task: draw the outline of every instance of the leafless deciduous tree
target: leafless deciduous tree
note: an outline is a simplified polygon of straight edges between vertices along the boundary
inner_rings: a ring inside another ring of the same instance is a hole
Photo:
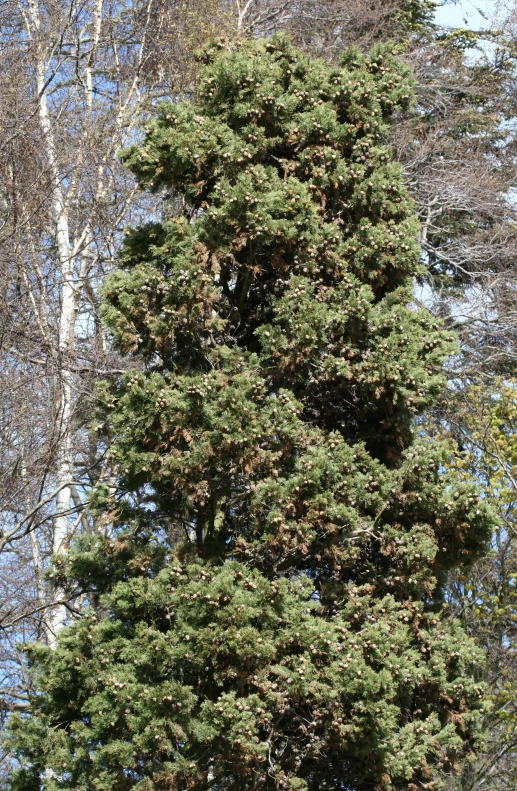
[[[376,42],[399,38],[407,34],[408,25],[418,9],[419,3],[409,3],[405,0],[373,0],[369,2],[362,0],[233,0],[233,12],[238,30],[251,35],[269,35],[280,30],[288,31],[297,45],[313,54],[330,59],[338,58],[343,49],[351,45],[356,45],[366,49]]]
[[[441,42],[424,42],[408,55],[415,72],[418,101],[417,113],[411,118],[402,120],[394,131],[393,143],[402,164],[422,223],[421,240],[428,285],[434,307],[459,333],[463,351],[462,366],[471,375],[500,370],[515,363],[517,356],[517,273],[515,262],[517,252],[516,213],[514,186],[517,175],[515,158],[516,144],[516,65],[510,41],[488,35],[478,41],[478,47],[466,56],[463,47],[454,36]]]
[[[225,12],[215,0],[70,0],[48,3],[37,0],[7,0],[0,9],[0,42],[2,50],[0,77],[0,540],[0,660],[6,701],[16,706],[23,691],[14,691],[21,674],[16,643],[21,638],[40,638],[52,645],[72,606],[58,591],[50,591],[44,575],[50,556],[64,552],[76,531],[95,529],[85,511],[86,494],[94,483],[111,475],[107,459],[88,434],[91,395],[96,379],[120,365],[101,327],[99,312],[99,284],[112,265],[124,226],[160,213],[160,201],[143,196],[117,158],[121,146],[134,139],[153,104],[165,97],[189,95],[195,74],[194,49],[225,26]]]

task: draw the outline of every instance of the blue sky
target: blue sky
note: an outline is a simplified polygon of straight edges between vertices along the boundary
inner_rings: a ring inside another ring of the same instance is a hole
[[[436,18],[437,22],[444,25],[456,27],[468,27],[472,29],[479,29],[490,26],[490,19],[493,15],[496,7],[497,0],[459,0],[459,2],[451,3],[444,5],[437,9]]]

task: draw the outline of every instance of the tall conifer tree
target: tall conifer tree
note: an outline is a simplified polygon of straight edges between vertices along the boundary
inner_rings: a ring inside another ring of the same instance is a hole
[[[442,387],[441,367],[453,343],[430,315],[411,306],[412,281],[418,270],[417,229],[399,171],[384,143],[390,116],[411,101],[411,78],[386,45],[366,56],[349,50],[337,68],[301,55],[282,37],[227,47],[221,44],[204,51],[205,66],[195,101],[163,106],[142,143],[124,154],[143,185],[181,198],[181,215],[128,232],[120,268],[105,285],[106,321],[121,351],[143,355],[147,366],[103,387],[104,411],[97,429],[114,437],[110,451],[120,470],[119,496],[99,490],[92,503],[118,525],[109,537],[85,538],[55,570],[59,584],[87,593],[91,607],[61,638],[54,652],[37,645],[28,652],[38,693],[27,718],[12,718],[10,739],[22,767],[13,774],[11,789],[103,791],[191,789],[340,789],[348,791],[434,790],[473,745],[482,690],[476,681],[478,654],[458,625],[440,619],[440,590],[448,569],[470,562],[481,552],[492,522],[474,487],[446,474],[444,449],[418,435],[416,419]]]

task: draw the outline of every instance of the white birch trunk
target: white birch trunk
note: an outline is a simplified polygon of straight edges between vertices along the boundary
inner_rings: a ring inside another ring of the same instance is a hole
[[[99,209],[110,196],[110,179],[117,168],[117,151],[138,121],[139,111],[152,91],[151,82],[142,91],[149,48],[156,47],[155,38],[169,19],[165,0],[146,0],[143,13],[138,15],[138,30],[131,72],[125,75],[119,64],[118,42],[103,38],[103,15],[112,13],[103,0],[89,0],[82,31],[72,31],[75,3],[71,3],[70,13],[57,18],[66,6],[56,7],[56,23],[54,27],[42,0],[27,0],[17,6],[24,21],[37,104],[36,116],[41,140],[41,151],[50,184],[48,199],[43,209],[43,215],[49,215],[55,260],[50,260],[44,243],[33,255],[37,281],[41,281],[37,259],[42,253],[44,276],[49,278],[52,304],[55,298],[54,283],[59,280],[59,307],[57,316],[40,311],[40,332],[46,343],[45,360],[51,362],[52,383],[49,389],[55,392],[55,425],[52,430],[52,458],[49,463],[48,484],[52,489],[53,514],[51,548],[53,555],[66,553],[73,533],[79,528],[88,529],[87,518],[83,513],[82,494],[75,485],[77,448],[81,443],[75,432],[77,388],[81,384],[77,367],[88,366],[80,356],[78,342],[84,343],[77,322],[82,296],[91,286],[92,272],[98,273],[108,250],[113,251],[115,239],[134,196],[136,185],[121,199],[117,196],[107,235],[99,233]],[[47,641],[53,646],[68,617],[68,608],[62,602],[65,598],[62,590],[54,590],[46,616]],[[96,80],[104,81],[104,77],[97,74],[98,60],[106,62],[106,48],[110,46],[108,61],[112,76],[112,118],[107,125],[106,139],[97,138],[97,124],[106,122],[106,102],[102,91],[96,93]],[[76,107],[80,121],[69,140],[63,132],[62,124],[69,123],[68,109]],[[72,45],[77,45],[77,68],[73,76],[68,71],[67,59]],[[32,535],[30,539],[35,568],[49,561],[40,559]],[[31,294],[33,310],[38,311],[36,297],[32,297],[31,282],[26,278],[27,292]],[[42,491],[42,502],[49,501]],[[45,216],[45,235],[49,225]],[[67,49],[59,50],[65,40]],[[30,205],[26,222],[30,222]],[[91,197],[86,204],[85,193]]]
[[[71,249],[68,218],[56,153],[55,142],[46,94],[46,62],[45,51],[40,40],[40,23],[39,10],[36,0],[31,0],[29,7],[31,28],[29,32],[34,41],[36,85],[38,94],[38,118],[45,146],[45,154],[50,171],[52,187],[51,204],[51,213],[55,228],[55,239],[61,276],[61,302],[58,326],[56,371],[58,379],[59,393],[58,418],[58,440],[56,450],[56,486],[59,490],[57,496],[52,541],[53,554],[59,554],[65,547],[69,529],[71,488],[68,484],[73,478],[72,450],[73,386],[73,374],[71,368],[71,359],[74,349],[74,328],[76,313],[76,295],[74,285],[74,263]],[[50,644],[54,645],[59,632],[66,623],[68,611],[62,603],[49,609],[47,621]],[[62,599],[62,591],[55,590],[56,599]]]

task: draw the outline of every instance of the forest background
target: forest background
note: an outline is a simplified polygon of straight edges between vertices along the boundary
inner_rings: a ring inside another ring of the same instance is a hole
[[[10,0],[0,7],[1,70],[0,79],[0,645],[1,717],[25,707],[30,688],[19,643],[31,639],[53,644],[62,625],[75,615],[81,603],[52,586],[46,574],[52,557],[66,553],[73,537],[82,532],[109,532],[110,525],[87,511],[87,495],[100,480],[116,491],[116,471],[111,468],[106,442],[90,433],[95,382],[130,365],[114,351],[99,318],[99,289],[105,275],[115,267],[124,227],[152,217],[162,218],[181,208],[175,195],[142,193],[117,156],[121,147],[140,138],[147,117],[162,99],[188,97],[195,90],[197,65],[191,53],[213,36],[269,35],[276,30],[288,30],[299,48],[331,60],[352,43],[367,51],[374,42],[393,39],[415,75],[416,107],[395,119],[391,140],[421,221],[420,242],[425,268],[414,295],[460,334],[458,353],[448,363],[449,387],[441,402],[422,422],[421,430],[451,439],[450,464],[481,481],[501,520],[488,556],[465,575],[450,579],[446,601],[451,618],[459,616],[484,648],[491,709],[487,716],[487,736],[478,762],[464,768],[457,788],[474,790],[515,788],[517,781],[516,538],[517,464],[516,330],[517,326],[516,216],[517,18],[513,3],[446,4],[440,7],[426,0],[252,0],[248,2],[208,0],[67,1]],[[1,764],[7,772],[10,759],[5,753]]]

